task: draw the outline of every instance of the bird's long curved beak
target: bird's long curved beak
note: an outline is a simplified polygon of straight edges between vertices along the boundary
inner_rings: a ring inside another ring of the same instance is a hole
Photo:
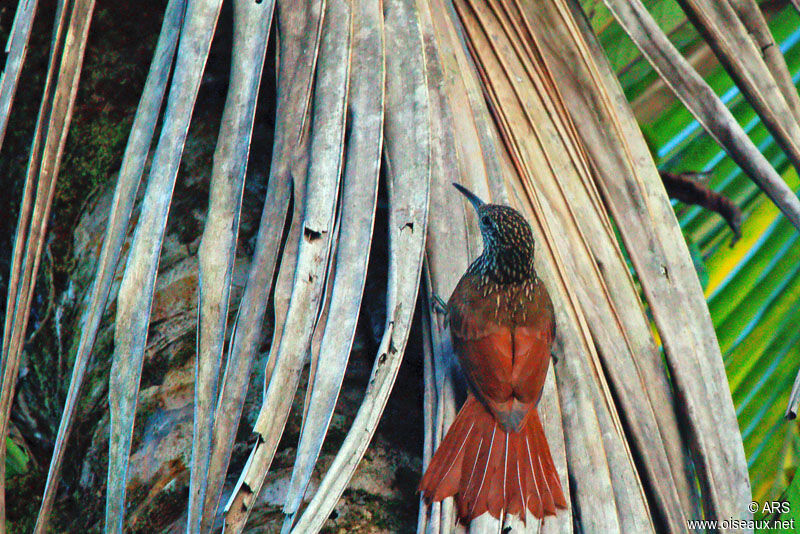
[[[461,185],[456,183],[451,184],[468,199],[475,209],[477,211],[485,204],[482,200],[470,191]]]

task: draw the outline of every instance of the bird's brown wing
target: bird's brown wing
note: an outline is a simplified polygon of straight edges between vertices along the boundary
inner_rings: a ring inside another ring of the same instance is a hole
[[[514,360],[512,372],[513,395],[522,402],[538,404],[543,387],[551,357],[551,349],[555,334],[555,318],[551,301],[542,283],[537,280],[530,298],[526,302],[522,313],[517,314],[516,325],[513,330],[513,348]]]
[[[520,313],[504,321],[496,312],[497,302],[491,298],[484,298],[463,279],[457,287],[450,302],[448,313],[454,348],[472,390],[507,431],[517,431],[531,407],[538,403],[550,360],[550,347],[553,337],[553,315],[549,300],[543,301],[541,292],[535,291]]]

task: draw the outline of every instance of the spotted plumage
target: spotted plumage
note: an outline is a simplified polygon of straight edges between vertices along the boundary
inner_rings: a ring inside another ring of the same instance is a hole
[[[536,274],[534,266],[535,244],[530,225],[520,213],[507,206],[492,204],[480,204],[477,209],[484,246],[481,255],[472,262],[450,299],[451,305],[464,310],[480,310],[480,320],[505,318],[512,325],[525,325],[530,317],[538,317],[542,323],[551,323],[554,330],[555,324],[552,304],[546,290]],[[459,310],[455,309],[447,315],[451,320],[460,316]]]
[[[469,267],[467,274],[479,277],[482,285],[498,284],[502,286],[526,282],[535,277],[534,264],[534,242],[531,228],[525,219],[515,210],[507,206],[486,204],[481,207],[479,222],[484,242],[483,252]]]

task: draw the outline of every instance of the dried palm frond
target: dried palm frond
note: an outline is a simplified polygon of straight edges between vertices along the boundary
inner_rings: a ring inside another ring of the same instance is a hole
[[[546,381],[542,402],[543,422],[571,509],[544,520],[481,517],[470,531],[495,532],[504,525],[523,532],[646,532],[684,529],[687,518],[748,518],[751,485],[721,353],[735,353],[741,341],[717,335],[685,241],[649,150],[610,63],[576,0],[235,0],[230,82],[213,164],[208,213],[199,252],[199,290],[192,454],[186,529],[205,533],[213,530],[271,295],[274,319],[261,406],[253,430],[255,444],[224,509],[225,532],[242,532],[251,516],[279,446],[306,364],[310,369],[299,438],[281,516],[284,532],[319,532],[348,485],[375,432],[402,361],[421,290],[425,438],[422,464],[426,464],[453,419],[461,386],[443,318],[432,302],[447,297],[481,247],[476,221],[450,183],[462,183],[487,200],[514,205],[531,220],[537,244],[536,267],[554,299],[558,329],[555,364]],[[116,303],[115,344],[109,391],[111,426],[105,528],[116,533],[124,529],[128,465],[151,310],[166,222],[200,83],[222,4],[221,0],[170,0],[122,165],[36,529],[47,531],[61,466],[88,360],[106,304],[165,92],[168,100]],[[48,79],[32,150],[13,261],[3,338],[0,431],[7,425],[46,225],[94,1],[60,2]],[[800,109],[788,67],[753,0],[686,0],[681,3],[794,165],[799,163]],[[605,0],[612,13],[682,102],[793,224],[800,227],[800,201],[708,85],[678,52],[638,0]],[[386,318],[366,392],[347,435],[307,504],[303,503],[339,396],[363,301],[382,179],[388,203]],[[246,287],[232,325],[228,320],[236,244],[253,124],[274,10],[277,30],[277,105],[273,155],[262,215]],[[22,61],[36,1],[20,2],[9,66],[0,85],[0,141]],[[419,532],[451,532],[457,529],[451,501],[420,506]]]
[[[0,146],[2,146],[5,134],[11,107],[25,59],[32,26],[37,4],[37,0],[20,0],[15,15],[14,20],[5,51],[7,55],[6,63],[0,77]]]
[[[78,0],[74,2],[59,1],[45,87],[30,153],[13,252],[11,273],[9,279],[0,368],[2,378],[0,382],[0,485],[0,529],[5,529],[5,453],[7,432],[22,351],[30,313],[36,279],[47,234],[47,226],[53,201],[61,158],[72,115],[94,4],[94,0]],[[20,12],[20,19],[25,26],[24,14]],[[22,2],[19,9],[26,9]],[[12,68],[10,74],[17,76]],[[1,120],[5,126],[7,118]]]

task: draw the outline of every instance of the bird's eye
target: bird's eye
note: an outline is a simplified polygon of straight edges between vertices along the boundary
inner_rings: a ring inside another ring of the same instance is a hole
[[[480,222],[482,226],[491,226],[491,220],[489,216],[488,215],[484,215],[480,217]]]

